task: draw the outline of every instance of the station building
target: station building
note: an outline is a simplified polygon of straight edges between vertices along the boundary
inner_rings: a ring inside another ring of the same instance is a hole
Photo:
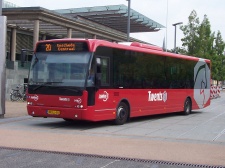
[[[128,11],[128,7],[124,5],[100,6],[96,7],[76,8],[54,10],[50,10],[40,7],[19,7],[7,1],[3,1],[2,15],[7,17],[7,23],[6,66],[6,99],[9,99],[10,90],[18,84],[27,83],[28,73],[33,52],[36,42],[43,40],[65,38],[89,38],[100,39],[115,42],[127,41],[128,36],[127,33]],[[156,32],[165,27],[158,23],[136,11],[130,8],[130,33],[145,32]],[[133,38],[129,38],[129,42],[137,42],[146,43],[146,42]]]

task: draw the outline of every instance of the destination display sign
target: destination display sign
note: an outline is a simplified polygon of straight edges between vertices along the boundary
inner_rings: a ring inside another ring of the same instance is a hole
[[[88,46],[86,42],[52,42],[48,43],[40,43],[38,44],[36,52],[75,52],[88,51]]]

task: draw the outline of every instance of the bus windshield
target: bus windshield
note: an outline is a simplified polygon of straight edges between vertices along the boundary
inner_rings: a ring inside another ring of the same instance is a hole
[[[31,65],[29,76],[29,82],[28,80],[29,85],[42,85],[61,86],[85,87],[85,83],[86,75],[88,71],[88,64],[91,57],[91,53],[89,52],[39,52],[34,55]]]

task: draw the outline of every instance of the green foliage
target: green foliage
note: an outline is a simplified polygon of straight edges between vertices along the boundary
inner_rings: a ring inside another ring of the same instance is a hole
[[[184,25],[180,28],[183,32],[184,36],[185,37],[180,40],[183,42],[182,46],[185,47],[186,47],[186,54],[189,55],[195,55],[195,53],[197,49],[197,45],[196,45],[198,41],[197,42],[198,36],[197,32],[198,34],[199,22],[199,17],[198,19],[196,11],[192,11],[189,17],[188,18],[189,21],[187,25]]]
[[[212,61],[212,78],[215,80],[225,80],[225,58],[224,54],[225,44],[222,38],[220,31],[219,30],[215,38],[215,32],[212,32],[210,22],[206,15],[204,15],[204,20],[200,23],[199,19],[195,10],[193,10],[188,18],[188,24],[184,25],[180,28],[183,32],[184,36],[185,37],[181,39],[183,48],[178,48],[176,49],[179,53],[209,59]]]
[[[213,39],[215,39],[215,44],[213,46],[213,54],[211,58],[212,64],[212,78],[216,80],[221,80],[219,81],[225,80],[225,58],[224,54],[225,44],[223,40],[220,32],[218,30],[217,36]]]

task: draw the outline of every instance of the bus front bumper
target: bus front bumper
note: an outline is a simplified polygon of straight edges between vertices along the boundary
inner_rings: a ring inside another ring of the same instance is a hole
[[[60,118],[76,120],[91,120],[91,116],[89,115],[87,115],[87,109],[79,109],[69,108],[53,107],[49,107],[35,106],[31,106],[27,105],[27,108],[28,114],[34,117],[43,117],[48,118],[46,117],[56,118]],[[91,114],[91,110],[89,110],[89,114]]]

